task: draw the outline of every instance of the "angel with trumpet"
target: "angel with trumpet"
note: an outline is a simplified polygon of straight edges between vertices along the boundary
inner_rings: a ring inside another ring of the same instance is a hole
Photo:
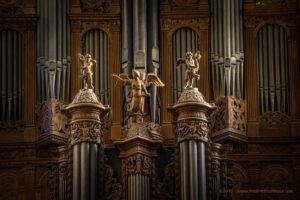
[[[189,88],[187,89],[193,88],[193,83],[194,79],[198,80],[200,79],[200,75],[198,73],[201,56],[200,51],[197,51],[193,56],[193,53],[189,51],[189,52],[186,53],[186,57],[185,59],[181,58],[177,60],[176,65],[177,68],[183,65],[186,65],[186,74],[185,83],[186,81],[185,89]]]
[[[127,85],[130,87],[130,92],[129,96],[130,102],[130,106],[128,110],[129,114],[130,115],[139,114],[143,114],[144,100],[145,97],[150,95],[147,90],[146,87],[152,85],[160,87],[163,87],[164,85],[157,75],[153,73],[149,73],[147,74],[145,79],[143,80],[141,79],[141,75],[139,71],[135,70],[132,70],[132,79],[129,78],[128,75],[123,73],[118,75],[114,74],[113,75],[116,79],[115,87],[116,86],[117,86],[121,87]]]

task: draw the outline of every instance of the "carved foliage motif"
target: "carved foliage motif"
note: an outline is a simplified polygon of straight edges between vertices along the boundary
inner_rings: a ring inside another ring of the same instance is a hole
[[[177,122],[175,131],[178,139],[178,141],[187,140],[201,140],[205,142],[208,140],[207,137],[208,132],[209,130],[209,126],[208,122],[202,120],[196,119],[189,119],[187,120],[182,120]]]
[[[121,199],[122,195],[122,185],[119,183],[118,183],[116,178],[114,177],[113,176],[113,168],[106,163],[108,162],[105,162],[104,165],[104,183],[105,181],[104,190],[104,199],[107,200],[117,200]]]
[[[176,7],[177,6],[193,7],[194,7],[198,5],[200,1],[201,0],[169,0],[169,4],[172,6]]]
[[[58,178],[59,174],[59,167],[55,165],[54,164],[51,168],[51,174],[49,179],[50,195],[50,199],[52,200],[56,200],[59,192],[58,189],[59,191],[58,187],[59,183],[58,184],[59,180]]]
[[[25,122],[23,121],[0,121],[0,132],[23,132],[25,127]]]
[[[61,113],[61,108],[66,104],[56,99],[51,99],[48,101],[46,101],[37,106],[36,110],[38,125],[38,130],[39,128],[41,134],[48,134],[53,131],[59,132],[62,133],[67,133],[67,127],[66,129],[67,120],[68,120],[66,116],[65,115]]]
[[[157,187],[157,193],[159,197],[160,200],[170,200],[175,199],[175,154],[173,154],[170,159],[170,160],[169,164],[167,164],[164,170],[164,177],[162,182],[158,182]]]
[[[26,2],[23,0],[0,0],[0,14],[22,14],[23,12],[22,7],[24,6],[24,2]]]
[[[127,158],[122,161],[122,165],[126,168],[124,170],[125,176],[127,176],[139,174],[149,176],[151,176],[153,167],[153,159],[141,154],[137,154]]]
[[[273,112],[269,111],[270,112],[265,112],[263,116],[260,119],[261,126],[262,125],[280,125],[289,124],[290,119],[289,118],[288,116],[281,112],[277,111]]]
[[[289,15],[281,14],[283,15],[269,16],[246,16],[244,17],[245,27],[251,29],[256,27],[263,22],[274,23],[282,22],[281,23],[281,24],[285,24],[287,26],[297,26],[297,20],[296,15]]]
[[[246,119],[245,102],[242,100],[240,100],[230,96],[229,98],[228,96],[220,99],[216,102],[217,107],[218,107],[213,113],[211,117],[212,119],[212,132],[216,132],[226,128],[232,128],[239,131],[244,132],[246,131]]]
[[[164,30],[169,30],[175,27],[183,27],[185,26],[194,27],[199,30],[203,29],[207,29],[208,27],[209,22],[209,18],[191,18],[189,19],[162,19],[160,23],[161,23],[161,29]]]
[[[82,12],[93,12],[108,13],[110,10],[110,0],[81,0],[81,6]]]
[[[101,141],[103,130],[99,122],[91,121],[79,121],[81,122],[77,122],[71,123],[71,145],[73,145],[82,142],[93,142],[98,143],[100,144],[102,140]]]

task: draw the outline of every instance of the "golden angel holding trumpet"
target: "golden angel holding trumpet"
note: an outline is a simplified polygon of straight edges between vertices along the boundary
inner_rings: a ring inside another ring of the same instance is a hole
[[[186,57],[185,59],[181,58],[177,60],[176,65],[177,68],[183,65],[183,64],[186,65],[186,74],[185,83],[186,81],[185,89],[190,88],[188,89],[193,88],[193,81],[194,79],[198,80],[200,79],[200,75],[198,73],[200,62],[201,56],[200,51],[197,51],[193,56],[193,53],[189,51],[189,52],[186,53]]]
[[[130,92],[129,96],[130,102],[130,106],[128,110],[129,114],[130,115],[139,114],[143,114],[144,101],[144,97],[150,95],[147,90],[146,87],[152,85],[160,87],[163,87],[164,85],[157,75],[153,73],[149,73],[147,74],[145,79],[143,80],[141,79],[141,75],[139,71],[135,70],[132,70],[132,79],[129,78],[128,75],[123,73],[118,75],[114,74],[113,75],[116,79],[116,81],[115,86],[119,86],[120,87],[127,85],[130,87]]]

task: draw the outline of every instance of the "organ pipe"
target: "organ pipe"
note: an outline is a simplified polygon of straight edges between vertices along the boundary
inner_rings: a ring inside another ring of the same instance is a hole
[[[50,98],[54,98],[66,101],[68,101],[70,97],[70,87],[69,83],[70,79],[69,77],[70,71],[70,37],[70,24],[67,18],[69,11],[69,0],[65,1],[55,0],[37,0],[37,9],[39,17],[37,35],[37,82],[38,80],[37,89],[38,93],[37,95],[38,101],[44,101]]]
[[[229,95],[244,99],[244,69],[243,63],[244,63],[243,40],[243,29],[242,8],[243,0],[212,0],[211,3],[211,52],[211,66],[212,83],[214,95],[214,99],[220,96]]]
[[[278,25],[274,24],[267,24],[260,29],[257,34],[257,60],[258,70],[257,68],[258,75],[259,109],[261,114],[267,111],[280,111],[284,113],[288,113],[289,109],[289,105],[288,104],[289,100],[288,91],[289,93],[288,82],[288,69],[287,46],[287,36],[284,29]]]
[[[23,113],[23,98],[24,94],[23,71],[23,49],[24,49],[22,36],[19,32],[12,30],[2,30],[0,33],[0,54],[1,66],[0,70],[1,78],[0,85],[1,93],[0,104],[1,111],[0,120],[21,120]]]

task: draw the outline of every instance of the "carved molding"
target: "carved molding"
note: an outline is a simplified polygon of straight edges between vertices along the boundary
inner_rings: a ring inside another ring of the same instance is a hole
[[[36,107],[37,121],[37,126],[39,130],[40,134],[48,134],[52,132],[58,132],[62,133],[67,134],[67,128],[66,126],[68,118],[61,111],[62,106],[64,106],[67,104],[64,102],[60,101],[56,99],[50,99],[50,100],[43,102]]]
[[[284,28],[289,27],[296,27],[297,25],[297,20],[296,15],[288,14],[290,15],[284,14],[280,14],[282,15],[263,16],[255,16],[251,15],[247,16],[244,17],[244,22],[246,28],[254,29],[258,29],[254,32],[256,33],[260,27],[267,23],[272,24],[276,23],[284,27]],[[286,29],[287,32],[289,36],[289,33],[287,29]]]
[[[109,13],[110,11],[110,0],[81,0],[81,9],[83,13]]]
[[[209,18],[207,17],[202,17],[200,18],[179,19],[172,19],[168,18],[164,19],[161,19],[160,23],[161,27],[161,30],[166,31],[170,31],[171,34],[176,30],[183,27],[188,27],[193,29],[198,32],[198,36],[199,35],[199,31],[204,29],[208,29],[209,22]]]
[[[169,5],[172,7],[194,7],[198,5],[199,5],[200,1],[201,0],[169,0]]]
[[[158,196],[160,200],[170,200],[175,199],[176,196],[175,191],[175,154],[172,154],[172,155],[169,162],[164,169],[164,177],[162,182],[158,182],[157,185],[157,196]]]
[[[232,96],[227,96],[221,98],[217,100],[216,104],[217,108],[212,114],[211,116],[212,124],[212,132],[217,132],[227,128],[231,128],[236,130],[242,133],[246,133],[246,108],[245,101],[243,100],[238,99]]]
[[[0,121],[0,132],[23,132],[25,128],[25,121],[21,120],[22,121]]]
[[[122,166],[124,167],[123,172],[125,176],[127,176],[139,174],[143,175],[150,176],[152,175],[152,171],[154,163],[153,159],[146,156],[142,154],[136,154],[134,155],[122,160]]]
[[[104,184],[104,199],[107,200],[120,200],[122,196],[122,187],[121,183],[117,182],[117,180],[113,175],[113,168],[106,162],[104,162]]]
[[[266,112],[260,117],[260,124],[265,126],[276,125],[288,125],[290,122],[290,117],[281,112],[277,111],[273,112],[270,111]]]
[[[185,120],[182,120],[177,122],[175,129],[175,131],[177,138],[178,142],[185,140],[200,140],[206,142],[208,141],[207,135],[210,129],[209,124],[207,121],[196,119],[189,119]]]
[[[9,14],[14,15],[19,14],[23,14],[23,9],[25,2],[25,0],[0,0],[0,14]]]
[[[98,29],[102,30],[107,33],[110,39],[111,39],[111,32],[118,31],[120,31],[121,26],[120,24],[120,20],[118,19],[110,19],[104,20],[104,19],[100,21],[99,20],[91,21],[78,21],[72,20],[71,23],[72,28],[72,32],[79,32],[80,34],[80,38],[82,38],[84,34],[88,31],[92,29]]]
[[[80,121],[78,122],[71,122],[70,129],[71,127],[71,145],[74,145],[78,143],[85,142],[92,142],[100,144],[102,140],[102,136],[103,130],[101,127],[101,123],[100,122],[92,121]]]

